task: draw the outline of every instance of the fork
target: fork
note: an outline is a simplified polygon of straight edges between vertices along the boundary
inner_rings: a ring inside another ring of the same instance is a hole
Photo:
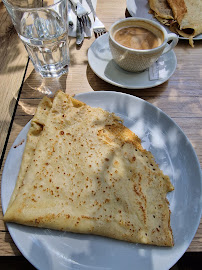
[[[97,16],[93,6],[91,0],[86,0],[86,1],[88,4],[93,14],[94,18],[93,30],[95,34],[96,37],[101,36],[101,35],[106,33],[107,31],[104,25]]]
[[[76,13],[79,19],[81,19],[83,24],[84,25],[88,28],[90,29],[91,27],[91,23],[88,12],[82,5],[79,0],[70,0],[76,11]]]

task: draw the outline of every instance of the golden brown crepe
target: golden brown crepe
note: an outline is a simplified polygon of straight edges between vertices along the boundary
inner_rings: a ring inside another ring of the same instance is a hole
[[[171,31],[175,32],[184,37],[189,38],[189,43],[193,48],[193,37],[194,37],[202,33],[202,0],[149,0],[150,7],[153,11],[156,18],[162,23],[170,27]],[[165,15],[169,13],[169,6],[173,19]],[[162,12],[158,12],[159,9]]]
[[[149,4],[151,9],[155,12],[155,16],[158,17],[162,18],[163,19],[174,19],[172,11],[170,7],[167,2],[167,0],[149,0]]]
[[[179,34],[176,30],[177,27],[178,29],[178,24],[174,17],[172,10],[167,1],[168,0],[148,0],[149,2],[150,9],[149,13],[153,14],[153,15],[158,21],[164,25],[168,26],[170,30],[171,31],[177,34]]]
[[[193,47],[193,37],[194,37],[202,33],[202,1],[200,0],[167,0],[173,12],[175,18],[179,26],[179,27],[176,28],[176,30],[181,36],[189,38],[189,42]]]
[[[4,222],[14,222],[26,225],[80,233],[95,234],[122,240],[133,242],[163,246],[173,246],[173,238],[170,223],[170,215],[169,204],[166,198],[167,192],[172,191],[173,187],[168,176],[164,175],[155,162],[152,154],[142,148],[140,139],[136,135],[123,125],[119,117],[100,108],[93,108],[59,91],[53,100],[46,98],[42,100],[33,119],[27,136],[27,140],[20,171],[10,204],[4,216]]]

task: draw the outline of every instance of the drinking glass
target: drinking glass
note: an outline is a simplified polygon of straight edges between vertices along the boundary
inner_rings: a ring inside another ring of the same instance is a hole
[[[67,72],[69,63],[68,35],[67,12],[67,0],[49,0],[45,1],[37,0],[3,0],[4,3],[10,15],[15,28],[19,36],[24,44],[30,58],[37,72],[39,72],[42,77],[58,77]]]

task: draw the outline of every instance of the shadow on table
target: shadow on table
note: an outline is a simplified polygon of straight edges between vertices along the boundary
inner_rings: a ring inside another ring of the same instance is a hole
[[[21,117],[15,117],[14,120],[15,123],[21,126],[25,126],[26,123],[32,118],[41,99],[46,95],[50,97],[54,96],[55,93],[59,90],[65,91],[66,89],[66,81],[68,74],[64,74],[59,78],[43,78],[33,69],[27,76],[20,91],[20,99],[18,100],[17,94],[13,98],[10,103],[9,110],[12,118],[13,110],[13,103],[17,103],[15,102],[18,101],[16,114]]]
[[[121,92],[133,95],[144,99],[148,101],[152,98],[156,97],[160,95],[166,90],[168,83],[168,81],[159,86],[155,87],[156,88],[137,89],[130,89],[118,87],[104,81],[97,76],[90,67],[88,64],[87,68],[86,73],[88,81],[90,85],[94,91],[112,91]]]
[[[29,67],[33,67],[32,71],[27,70],[26,78],[23,84],[23,86],[20,97],[22,99],[28,99],[26,98],[32,99],[32,98],[36,99],[40,99],[45,95],[52,96],[59,90],[65,91],[66,89],[66,82],[68,74],[63,74],[61,77],[57,78],[58,77],[52,78],[44,78],[38,73],[35,70],[31,62],[30,61],[29,66]],[[31,73],[29,75],[28,71],[29,72]]]
[[[0,73],[3,74],[13,73],[16,72],[20,70],[24,70],[26,65],[26,62],[21,62],[21,66],[18,62],[16,66],[16,59],[21,53],[21,46],[23,46],[19,43],[22,43],[15,30],[12,26],[7,32],[5,35],[0,35],[0,50],[1,60]]]

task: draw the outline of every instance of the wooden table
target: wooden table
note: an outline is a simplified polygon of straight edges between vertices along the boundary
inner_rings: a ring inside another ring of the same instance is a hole
[[[25,125],[32,117],[39,102],[44,95],[43,91],[46,87],[53,91],[60,89],[70,94],[74,94],[82,92],[97,91],[101,90],[122,92],[139,97],[153,104],[161,109],[167,114],[180,126],[191,142],[195,150],[201,165],[202,163],[202,67],[201,63],[202,47],[202,41],[195,42],[195,47],[191,48],[187,41],[180,40],[177,46],[174,50],[176,54],[178,63],[176,71],[168,81],[159,86],[153,88],[141,90],[130,90],[114,86],[105,82],[96,76],[91,69],[88,63],[87,52],[95,37],[90,38],[85,40],[81,48],[77,49],[75,43],[75,38],[70,38],[69,42],[71,63],[69,73],[58,79],[42,79],[35,71],[21,42],[12,27],[0,27],[0,93],[1,102],[0,113],[0,135],[1,175],[3,170],[3,166],[10,148],[16,137]],[[32,267],[23,257],[11,238],[6,226],[2,220],[3,215],[1,211],[0,216],[0,265],[7,265],[19,267],[26,266],[26,269],[32,269]],[[98,0],[97,9],[97,13],[100,18],[108,29],[113,22],[119,19],[124,18],[126,13],[126,0],[120,0],[118,4],[116,0]],[[194,258],[194,261],[199,260],[202,250],[202,223],[201,223],[193,240],[187,251],[180,261],[182,266],[182,260],[187,258],[190,263],[190,258]],[[0,25],[2,25],[1,20],[6,21],[7,19],[5,11],[0,1]],[[184,269],[191,269],[186,261]]]

